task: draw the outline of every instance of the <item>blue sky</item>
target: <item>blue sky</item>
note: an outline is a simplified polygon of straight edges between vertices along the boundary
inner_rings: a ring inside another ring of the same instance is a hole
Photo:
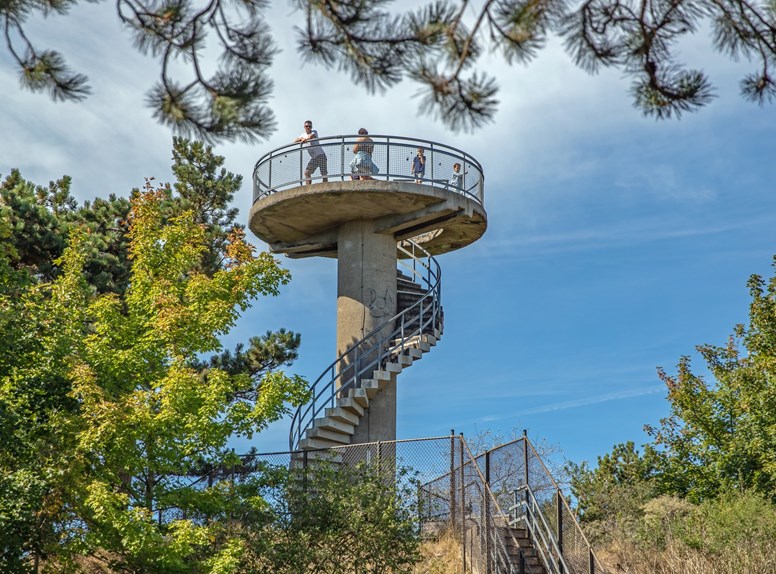
[[[724,344],[735,323],[746,321],[748,300],[746,281],[751,272],[769,275],[776,247],[775,108],[752,105],[739,98],[737,82],[751,67],[716,56],[702,36],[685,43],[680,55],[695,66],[705,67],[716,85],[718,98],[701,112],[657,124],[631,107],[627,82],[615,70],[592,77],[576,69],[555,40],[527,67],[507,67],[493,56],[482,64],[499,78],[501,107],[494,123],[474,134],[454,134],[416,111],[415,86],[405,83],[382,96],[369,96],[340,73],[300,64],[293,48],[293,26],[298,18],[285,4],[274,5],[271,22],[282,51],[275,62],[277,133],[257,146],[239,143],[216,146],[231,171],[242,174],[246,182],[235,200],[245,223],[251,200],[250,175],[259,156],[296,138],[305,119],[312,119],[322,136],[354,132],[364,125],[369,131],[436,140],[469,152],[484,165],[489,228],[482,240],[467,248],[441,257],[446,330],[440,344],[399,378],[398,432],[401,438],[447,434],[451,428],[469,435],[490,429],[506,434],[526,427],[531,437],[547,441],[572,460],[594,459],[620,441],[646,442],[642,427],[669,413],[664,390],[654,371],[659,365],[671,372],[681,355],[693,355],[696,343]],[[81,200],[113,193],[125,195],[149,176],[170,180],[171,132],[155,123],[142,103],[145,90],[157,79],[157,63],[135,52],[109,4],[77,7],[72,18],[53,17],[28,27],[30,36],[44,47],[61,49],[71,65],[90,76],[95,91],[85,104],[53,103],[45,96],[20,91],[9,56],[0,50],[0,174],[19,167],[25,177],[43,184],[64,174],[72,175],[74,195]],[[285,327],[302,333],[301,357],[291,370],[312,380],[335,358],[336,268],[334,260],[282,260],[294,277],[278,298],[258,300],[225,341],[228,346],[270,329]],[[278,423],[251,442],[262,450],[284,450],[287,444],[287,423]]]

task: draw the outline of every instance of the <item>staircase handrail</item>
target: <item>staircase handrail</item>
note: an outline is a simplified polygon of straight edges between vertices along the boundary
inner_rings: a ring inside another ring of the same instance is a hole
[[[495,507],[496,515],[509,517],[504,513],[500,506],[479,466],[476,461],[476,457],[474,456],[465,440],[463,440],[463,436],[461,436],[461,441],[475,471],[480,481],[476,486],[478,488],[482,488],[490,503]],[[512,539],[513,544],[517,547],[520,545],[511,531],[509,535]],[[508,556],[505,549],[502,548],[503,553]],[[504,547],[502,539],[500,546]],[[461,464],[465,464],[462,460]]]
[[[588,549],[589,553],[593,556],[593,560],[598,564],[598,560],[593,550],[592,546],[584,532],[579,525],[576,512],[572,510],[565,496],[560,496],[559,500],[570,516],[575,517],[574,524],[577,532],[581,537]],[[527,437],[523,437],[539,462],[547,477],[549,477],[557,492],[562,492],[562,490],[557,483],[542,459],[539,455],[531,441]]]
[[[535,541],[542,542],[534,545],[540,554],[548,572],[560,574],[571,572],[567,565],[562,552],[543,512],[532,490],[529,485],[525,485],[514,491],[515,499],[519,491],[525,492],[528,498],[510,507],[510,514],[520,506],[524,508],[526,518],[525,522]],[[555,564],[551,559],[553,550],[561,568],[554,568]],[[537,528],[535,523],[537,515],[541,523],[541,529]]]
[[[336,397],[341,396],[356,385],[370,369],[374,371],[386,359],[392,355],[402,351],[410,338],[426,334],[429,324],[435,329],[441,318],[441,269],[435,258],[420,245],[410,240],[405,240],[397,244],[397,249],[413,262],[411,266],[400,259],[397,262],[407,268],[427,286],[423,296],[416,302],[378,326],[337,357],[318,377],[311,386],[312,394],[311,400],[297,408],[292,420],[289,435],[289,446],[292,451],[298,450],[299,442],[312,423],[325,408],[336,406]],[[376,352],[376,356],[364,365],[360,364],[359,355],[368,356]],[[391,324],[397,324],[387,336],[382,331]],[[408,324],[417,320],[418,326],[412,330],[408,329]],[[417,319],[407,320],[415,310],[419,311]],[[399,344],[393,346],[384,344],[399,338]],[[343,372],[348,372],[348,379],[342,382]],[[418,265],[422,266],[426,273],[418,272]],[[425,319],[424,307],[429,316]],[[376,337],[378,342],[369,344]],[[417,251],[421,252],[421,258],[416,255]]]

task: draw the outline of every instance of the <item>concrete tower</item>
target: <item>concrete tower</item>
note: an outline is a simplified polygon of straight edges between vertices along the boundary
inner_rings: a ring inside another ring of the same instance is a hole
[[[264,155],[256,165],[253,176],[254,194],[248,227],[275,252],[296,258],[318,256],[338,258],[336,358],[313,384],[313,400],[296,411],[290,436],[290,449],[309,449],[396,439],[396,380],[398,373],[429,350],[441,335],[443,324],[439,267],[433,256],[469,245],[484,234],[487,224],[482,166],[462,151],[439,143],[395,136],[339,136],[286,146]],[[422,147],[424,173],[413,175],[413,163]]]

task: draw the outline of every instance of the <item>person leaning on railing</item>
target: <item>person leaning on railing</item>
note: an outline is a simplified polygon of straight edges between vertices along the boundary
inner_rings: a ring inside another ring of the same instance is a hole
[[[359,137],[353,147],[354,157],[350,164],[352,180],[370,180],[374,178],[370,177],[380,171],[372,159],[372,155],[374,148],[373,140],[368,135],[368,131],[363,127],[358,130]]]
[[[310,159],[304,171],[305,181],[306,185],[310,185],[312,174],[319,169],[322,177],[322,182],[328,182],[327,157],[320,144],[316,141],[319,138],[317,130],[312,129],[312,121],[308,120],[304,122],[305,132],[294,140],[295,143],[301,143],[308,152]]]

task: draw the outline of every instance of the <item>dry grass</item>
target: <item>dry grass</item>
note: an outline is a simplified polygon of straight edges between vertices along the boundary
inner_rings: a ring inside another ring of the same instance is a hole
[[[628,573],[632,574],[776,574],[776,541],[769,544],[751,545],[724,549],[718,553],[712,553],[690,548],[678,541],[669,541],[662,550],[627,543],[615,542],[599,550],[598,556],[604,566],[610,574]]]
[[[455,538],[452,533],[448,532],[442,534],[435,539],[423,542],[420,547],[421,555],[421,561],[413,568],[413,574],[460,574],[462,569],[462,557],[460,540]]]

